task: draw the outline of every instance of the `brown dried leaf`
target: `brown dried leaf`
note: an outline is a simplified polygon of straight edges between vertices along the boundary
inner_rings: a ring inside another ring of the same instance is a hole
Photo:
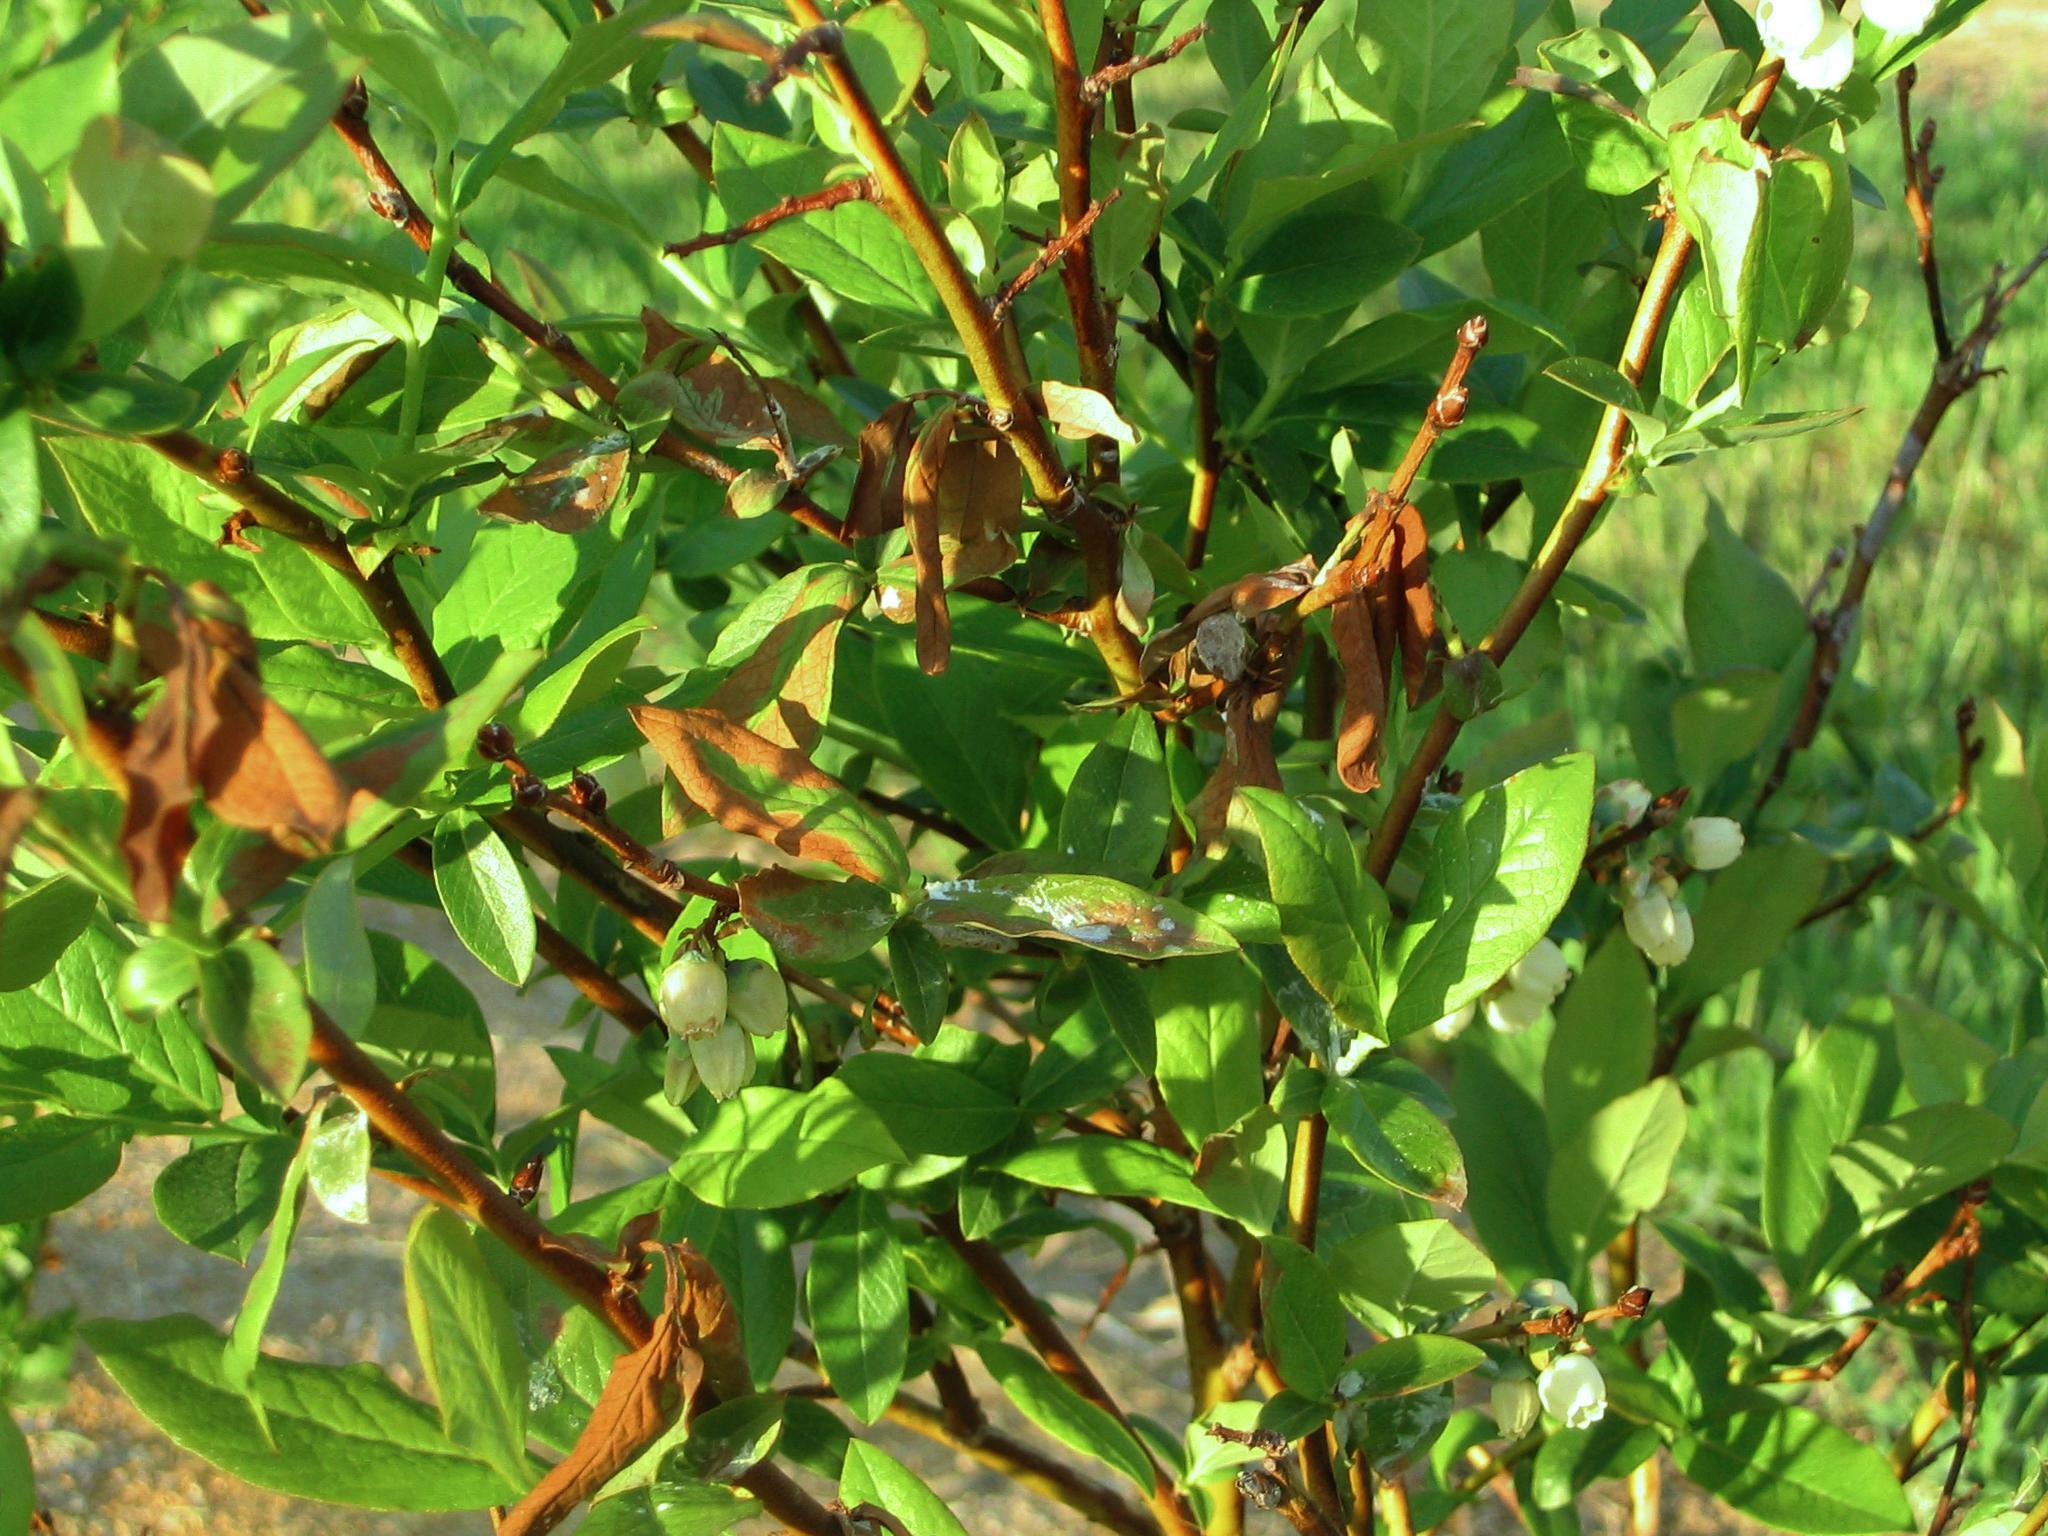
[[[803,753],[779,745],[707,708],[669,709],[644,704],[628,709],[633,721],[673,773],[684,796],[726,829],[765,839],[791,855],[832,864],[869,881],[893,886],[901,874],[902,850],[885,823],[862,808],[838,782],[815,767]]]
[[[696,1393],[704,1375],[704,1359],[689,1343],[695,1324],[692,1280],[686,1280],[675,1249],[662,1245],[667,1277],[662,1311],[646,1345],[617,1357],[588,1421],[571,1450],[497,1525],[498,1536],[534,1536],[552,1529],[663,1434]]]
[[[707,706],[747,726],[775,744],[809,753],[820,738],[833,687],[840,626],[861,601],[861,587],[844,579],[843,568],[814,566],[807,582],[790,597],[789,609],[744,661],[738,664],[704,700]],[[823,586],[829,600],[817,601],[811,595]]]
[[[1252,573],[1202,596],[1176,624],[1151,638],[1141,655],[1141,671],[1149,678],[1192,642],[1202,620],[1228,610],[1248,619],[1301,598],[1315,578],[1316,562],[1312,556],[1305,557],[1273,571]]]
[[[689,333],[676,326],[651,307],[643,306],[639,316],[645,339],[641,361],[643,367],[650,365],[664,352],[694,339]]]
[[[673,414],[677,421],[713,442],[774,451],[779,441],[762,390],[781,408],[794,441],[844,444],[847,435],[824,405],[790,382],[780,378],[754,379],[730,356],[720,351],[677,375],[681,387]]]
[[[623,484],[630,457],[630,442],[621,434],[610,435],[560,451],[545,458],[478,504],[481,512],[515,522],[537,524],[557,532],[572,534],[590,527],[610,509]]]
[[[1091,436],[1104,436],[1131,446],[1137,443],[1137,433],[1118,413],[1113,403],[1104,395],[1094,389],[1047,380],[1040,387],[1046,418],[1060,436],[1072,439],[1085,439]]]
[[[903,518],[903,483],[915,407],[912,401],[896,401],[863,428],[857,441],[858,468],[847,514],[846,528],[850,538],[881,536],[901,525]]]
[[[34,788],[26,786],[0,786],[0,908],[5,905],[5,878],[10,868],[13,854],[22,833],[33,817],[41,798]]]
[[[1019,553],[1015,535],[1021,524],[1023,485],[1021,464],[1007,442],[993,433],[976,438],[956,437],[946,455],[936,489],[939,544],[946,585],[996,574],[1015,563]]]
[[[1363,592],[1340,599],[1329,611],[1335,657],[1343,672],[1344,687],[1336,751],[1336,765],[1340,781],[1355,792],[1366,793],[1379,786],[1387,707],[1388,655],[1382,648],[1377,622],[1379,607]]]
[[[938,489],[959,412],[949,406],[933,415],[924,425],[910,451],[904,479],[904,516],[917,577],[916,604],[917,652],[921,670],[930,676],[945,672],[950,661],[951,623],[945,595],[945,573],[939,521]]]
[[[1410,709],[1434,692],[1439,679],[1431,674],[1431,663],[1440,644],[1434,602],[1430,586],[1428,536],[1421,514],[1414,506],[1404,503],[1393,524],[1390,572],[1397,594],[1398,626],[1404,687]]]

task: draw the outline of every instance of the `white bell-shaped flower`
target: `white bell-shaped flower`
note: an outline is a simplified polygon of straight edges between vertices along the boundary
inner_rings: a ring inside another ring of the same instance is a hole
[[[1755,19],[1759,34],[1769,49],[1788,58],[1811,47],[1819,37],[1829,12],[1824,0],[1758,0]]]
[[[1505,979],[1514,989],[1543,995],[1548,1002],[1560,995],[1571,979],[1570,966],[1562,950],[1554,941],[1546,937],[1541,939],[1509,970]]]
[[[1691,953],[1694,937],[1691,915],[1680,896],[1676,882],[1669,877],[1638,870],[1631,878],[1624,899],[1624,926],[1629,938],[1652,963],[1667,967],[1682,964]]]
[[[1533,1427],[1541,1411],[1541,1401],[1536,1382],[1525,1375],[1519,1373],[1500,1379],[1493,1384],[1490,1396],[1491,1413],[1502,1436],[1509,1439],[1519,1439]]]
[[[663,1081],[663,1096],[672,1105],[680,1106],[696,1088],[698,1078],[689,1042],[680,1036],[672,1036],[666,1045]]]
[[[1548,1008],[1551,999],[1544,992],[1519,989],[1509,986],[1495,992],[1486,998],[1485,1009],[1488,1025],[1497,1032],[1507,1034],[1519,1033],[1536,1023]]]
[[[736,1024],[728,1023],[709,1035],[689,1037],[687,1043],[700,1080],[714,1098],[721,1101],[731,1098],[748,1084],[756,1062],[751,1037]]]
[[[1854,65],[1855,49],[1853,28],[1837,13],[1830,11],[1824,17],[1819,35],[1804,51],[1785,53],[1786,74],[1798,85],[1812,91],[1829,91],[1840,87],[1848,77]]]
[[[1588,1428],[1605,1416],[1607,1400],[1607,1389],[1601,1372],[1591,1357],[1579,1354],[1566,1354],[1553,1361],[1541,1374],[1537,1383],[1538,1396],[1545,1411],[1571,1429]]]
[[[1471,1023],[1477,1012],[1478,1005],[1476,1000],[1467,1003],[1460,1008],[1440,1018],[1429,1026],[1429,1031],[1436,1039],[1447,1042],[1457,1037]]]
[[[734,962],[726,970],[727,996],[726,1016],[751,1034],[763,1037],[773,1036],[784,1028],[789,1019],[789,997],[787,988],[778,970],[767,962],[751,959]]]
[[[1735,862],[1744,850],[1744,836],[1741,824],[1728,817],[1698,816],[1686,823],[1682,835],[1685,857],[1694,868],[1704,871],[1720,870]]]
[[[1863,0],[1862,13],[1866,20],[1889,33],[1908,35],[1916,34],[1926,26],[1936,8],[1937,0]]]
[[[724,1022],[728,1001],[727,976],[722,960],[693,949],[677,957],[662,975],[657,1008],[672,1035],[693,1039],[716,1032]]]

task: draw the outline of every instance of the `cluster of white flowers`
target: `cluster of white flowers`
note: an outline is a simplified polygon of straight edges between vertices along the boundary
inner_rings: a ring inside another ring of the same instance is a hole
[[[1476,1016],[1482,1004],[1490,1027],[1502,1033],[1516,1033],[1535,1023],[1563,991],[1571,977],[1570,965],[1559,946],[1547,937],[1539,940],[1486,994],[1437,1020],[1430,1029],[1438,1039],[1448,1041],[1460,1033]]]
[[[1689,956],[1694,942],[1693,918],[1683,899],[1678,881],[1655,865],[1628,869],[1622,880],[1623,926],[1630,939],[1652,963],[1666,967],[1682,964]],[[1720,816],[1695,816],[1685,824],[1679,836],[1685,862],[1698,871],[1716,871],[1732,865],[1744,851],[1744,834],[1739,822]],[[1636,780],[1619,780],[1603,786],[1596,797],[1595,830],[1626,831],[1636,826],[1650,808],[1649,792]]]
[[[1491,1412],[1503,1437],[1518,1439],[1533,1429],[1539,1413],[1545,1413],[1572,1429],[1587,1428],[1604,1417],[1608,1398],[1604,1378],[1591,1354],[1564,1352],[1550,1360],[1533,1381],[1517,1367],[1494,1383],[1491,1393]],[[1561,1281],[1546,1278],[1531,1281],[1518,1296],[1520,1303],[1536,1314],[1578,1313],[1577,1299]]]
[[[1758,0],[1755,19],[1765,47],[1785,58],[1786,72],[1795,83],[1812,90],[1834,90],[1847,79],[1855,59],[1854,29],[1828,0]],[[1937,0],[1862,0],[1862,19],[1891,34],[1910,35],[1919,32],[1932,16]]]
[[[1623,900],[1624,927],[1630,939],[1653,964],[1666,967],[1681,965],[1689,956],[1695,939],[1691,915],[1681,896],[1678,884],[1670,875],[1635,869],[1628,875]]]
[[[756,1060],[750,1036],[769,1037],[783,1030],[789,1018],[788,989],[775,967],[761,960],[742,960],[728,965],[720,955],[692,949],[677,957],[662,974],[657,1007],[670,1035],[664,1073],[664,1096],[679,1105],[699,1081],[718,1101],[733,1097],[750,1080]]]

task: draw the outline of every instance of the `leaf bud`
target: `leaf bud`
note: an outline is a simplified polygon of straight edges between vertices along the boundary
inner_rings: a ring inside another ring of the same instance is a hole
[[[481,727],[477,734],[477,751],[488,761],[501,761],[512,755],[515,749],[514,741],[509,729],[500,722],[492,721]]]

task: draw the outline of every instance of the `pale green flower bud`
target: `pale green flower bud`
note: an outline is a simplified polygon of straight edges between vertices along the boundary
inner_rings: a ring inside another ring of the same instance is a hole
[[[695,1089],[698,1079],[688,1040],[673,1035],[667,1043],[664,1062],[663,1095],[670,1104],[680,1106]]]
[[[688,1037],[687,1044],[700,1080],[715,1099],[722,1101],[735,1096],[751,1079],[755,1061],[751,1037],[737,1025],[728,1023],[707,1035]]]
[[[1486,1018],[1490,1027],[1497,1032],[1507,1034],[1519,1033],[1539,1021],[1549,1006],[1549,997],[1544,993],[1507,986],[1489,996],[1485,1003]]]
[[[1533,1427],[1541,1411],[1541,1401],[1536,1382],[1525,1375],[1515,1374],[1496,1381],[1491,1390],[1491,1413],[1502,1436],[1509,1439],[1519,1439]]]
[[[1686,823],[1682,835],[1685,857],[1697,870],[1710,871],[1722,869],[1736,861],[1744,850],[1744,834],[1740,824],[1729,818],[1713,816],[1698,816]]]
[[[1553,1361],[1542,1373],[1537,1382],[1537,1392],[1544,1410],[1570,1429],[1588,1428],[1605,1416],[1608,1392],[1603,1377],[1592,1357],[1579,1354],[1567,1354]]]
[[[1668,967],[1682,964],[1690,954],[1694,939],[1691,915],[1680,896],[1676,882],[1666,876],[1653,876],[1640,872],[1631,879],[1624,900],[1624,926],[1630,939],[1653,964]]]
[[[1621,829],[1635,826],[1649,810],[1653,797],[1647,786],[1635,779],[1619,779],[1600,786],[1596,794],[1594,807],[1596,821],[1600,826]]]
[[[1546,937],[1539,940],[1508,972],[1505,979],[1508,985],[1517,990],[1541,995],[1547,1001],[1554,1000],[1564,989],[1571,979],[1570,966],[1561,948],[1553,941]]]
[[[777,1034],[787,1025],[789,1014],[789,995],[781,976],[773,965],[759,960],[743,960],[731,964],[726,971],[727,997],[727,1017],[753,1035],[767,1037]]]
[[[677,957],[662,976],[657,1007],[671,1034],[688,1039],[716,1033],[724,1021],[728,1003],[728,985],[723,961],[701,952],[691,950]]]

